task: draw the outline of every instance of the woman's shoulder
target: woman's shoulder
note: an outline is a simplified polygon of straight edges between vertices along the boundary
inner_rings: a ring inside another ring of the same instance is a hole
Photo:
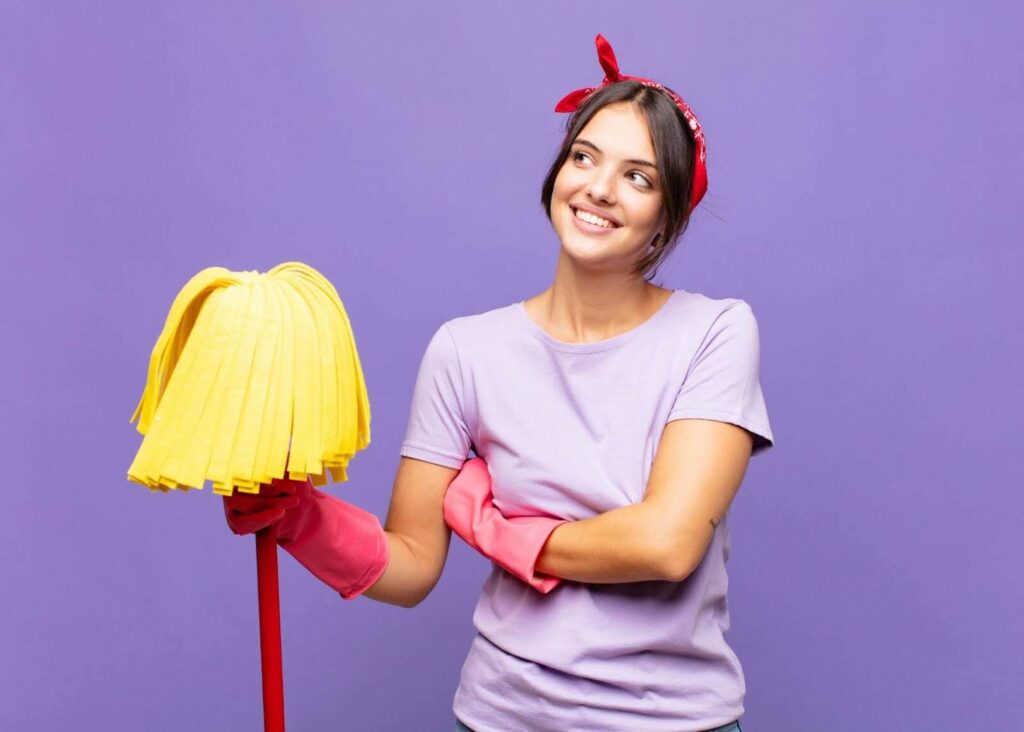
[[[695,321],[710,324],[724,316],[728,318],[753,318],[753,312],[751,306],[745,299],[736,297],[713,297],[704,293],[688,291],[679,289],[675,292],[676,310],[678,318],[691,324]]]
[[[441,327],[449,329],[455,335],[465,337],[477,336],[489,333],[493,333],[495,328],[501,327],[512,321],[518,316],[517,309],[521,308],[521,302],[516,302],[496,307],[480,312],[456,316],[444,321]]]
[[[683,301],[691,307],[704,309],[721,311],[739,305],[750,305],[744,299],[735,297],[723,297],[719,298],[711,296],[701,292],[676,289],[676,297]]]
[[[757,318],[748,301],[742,298],[734,297],[715,298],[701,293],[685,293],[684,304],[678,309],[682,314],[679,325],[684,331],[699,334],[701,343],[706,344],[717,340],[723,336],[749,343],[759,342],[759,327]]]

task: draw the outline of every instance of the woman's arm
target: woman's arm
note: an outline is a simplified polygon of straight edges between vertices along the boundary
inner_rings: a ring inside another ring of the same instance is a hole
[[[459,470],[402,456],[398,468],[384,530],[389,546],[390,555],[387,567],[381,577],[362,594],[377,601],[409,608],[414,607],[427,597],[439,579],[446,561],[451,534],[443,518],[443,499],[448,486]]]
[[[680,419],[667,423],[658,447],[644,499],[639,503],[618,508],[594,517],[561,525],[552,532],[537,561],[535,571],[579,582],[610,583],[650,580],[682,581],[697,567],[706,552],[715,528],[724,516],[744,477],[753,447],[753,436],[746,430],[731,423],[700,419]]]

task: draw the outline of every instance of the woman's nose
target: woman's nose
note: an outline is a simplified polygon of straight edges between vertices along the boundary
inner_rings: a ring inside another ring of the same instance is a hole
[[[613,172],[602,172],[595,169],[587,187],[587,193],[593,199],[608,203],[614,203],[614,182],[612,179]]]

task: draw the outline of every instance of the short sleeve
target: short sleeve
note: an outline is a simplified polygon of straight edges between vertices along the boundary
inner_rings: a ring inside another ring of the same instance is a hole
[[[730,422],[746,429],[754,435],[753,456],[773,446],[774,442],[759,378],[760,347],[757,321],[749,305],[744,300],[736,300],[734,304],[718,315],[697,351],[681,386],[667,420],[696,418]]]
[[[406,433],[399,454],[453,468],[461,468],[468,456],[471,440],[464,414],[462,371],[454,338],[447,324],[443,324],[432,337],[421,361],[414,389]]]

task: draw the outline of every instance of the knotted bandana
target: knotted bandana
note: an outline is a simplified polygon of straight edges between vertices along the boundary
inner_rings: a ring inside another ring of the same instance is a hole
[[[687,121],[695,142],[696,151],[691,196],[691,212],[697,205],[707,190],[706,145],[702,127],[694,114],[685,101],[670,89],[652,80],[641,77],[622,74],[619,70],[616,58],[610,43],[599,33],[595,39],[599,61],[606,75],[600,86],[577,89],[564,96],[555,107],[555,111],[560,113],[576,111],[590,94],[600,88],[619,81],[633,80],[666,93],[675,103]]]

